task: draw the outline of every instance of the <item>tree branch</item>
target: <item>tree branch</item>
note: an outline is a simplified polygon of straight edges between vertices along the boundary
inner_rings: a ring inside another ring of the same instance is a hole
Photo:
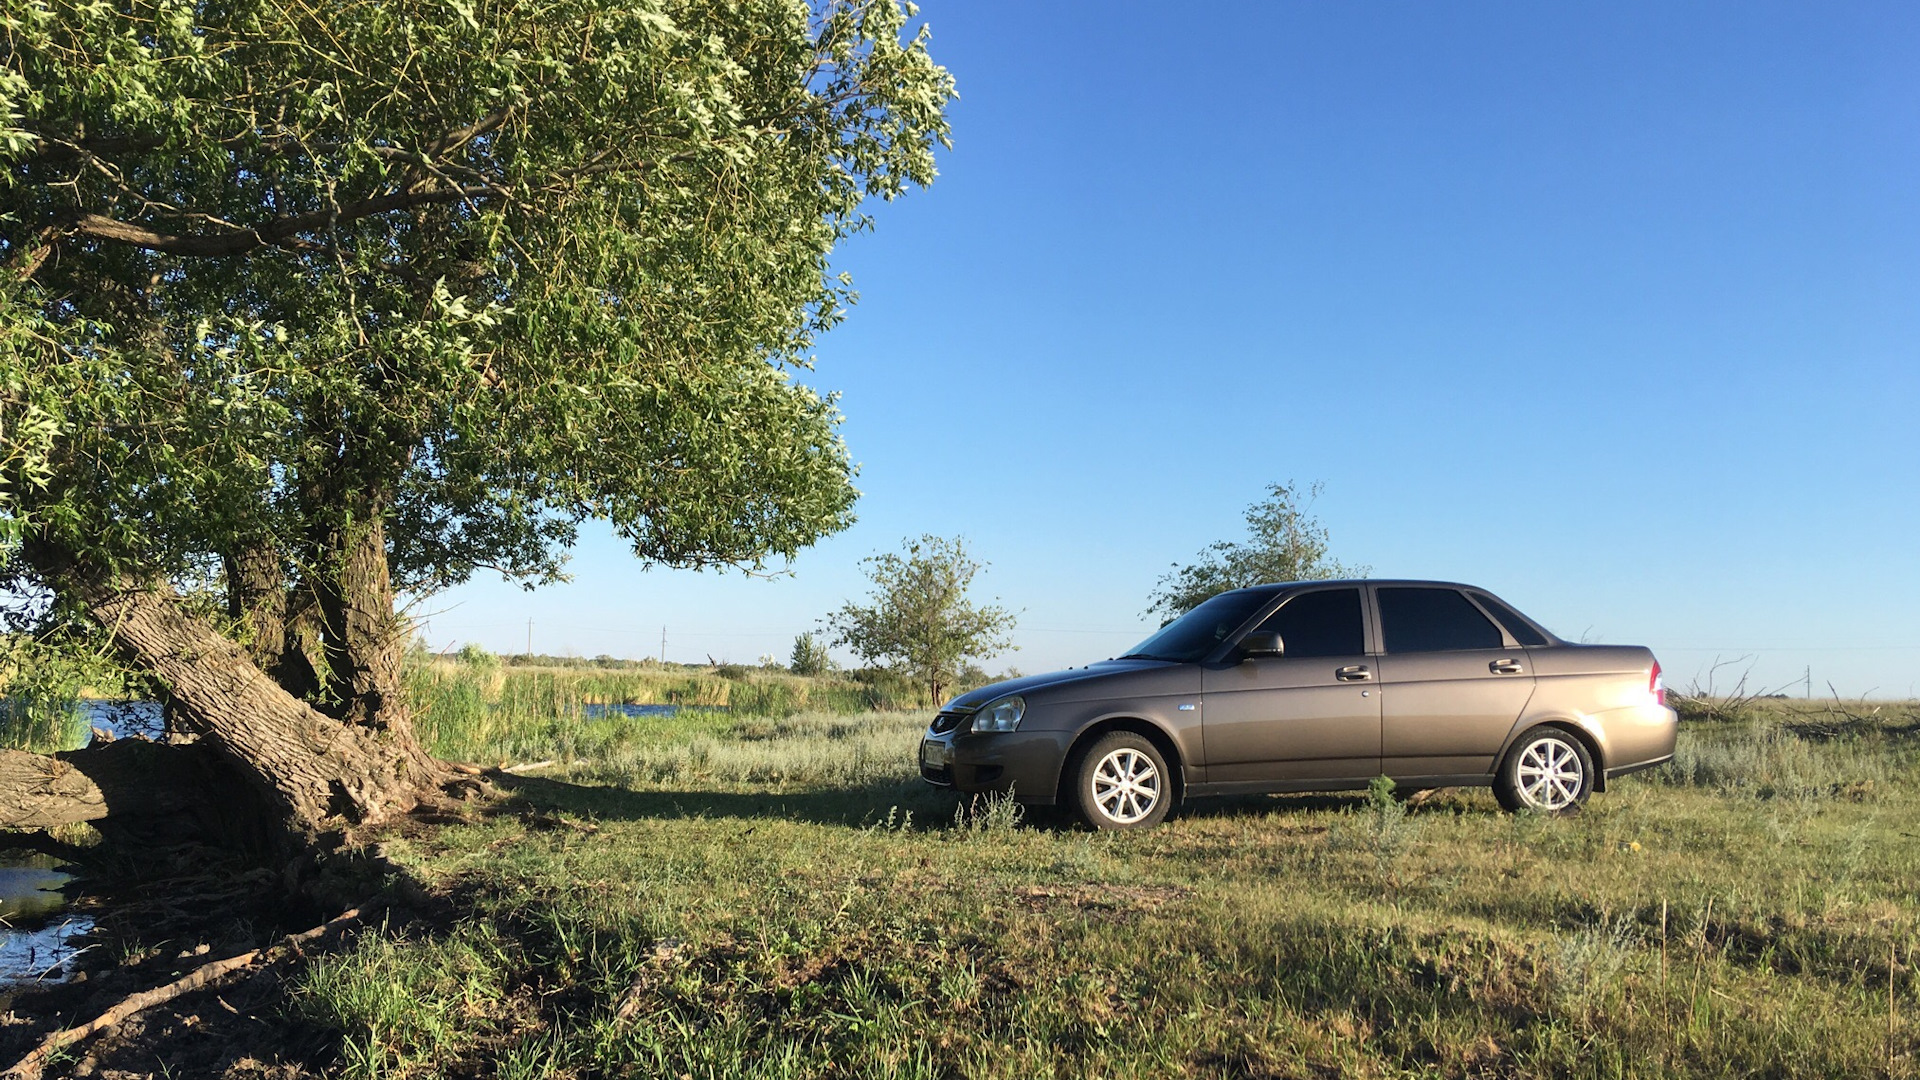
[[[96,214],[83,214],[74,219],[66,233],[84,238],[124,244],[158,252],[195,257],[227,257],[243,255],[266,245],[306,251],[315,246],[298,235],[333,224],[349,222],[418,206],[484,198],[498,193],[490,186],[459,186],[393,193],[346,204],[334,209],[279,218],[251,227],[240,227],[209,234],[174,234]]]

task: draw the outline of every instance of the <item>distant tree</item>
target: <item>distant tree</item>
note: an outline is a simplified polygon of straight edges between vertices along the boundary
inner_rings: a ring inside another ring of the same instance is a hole
[[[485,671],[492,671],[501,668],[501,661],[498,655],[475,643],[467,643],[461,647],[455,655],[459,662],[468,667]]]
[[[788,669],[794,674],[804,676],[816,676],[824,674],[831,669],[831,662],[825,643],[812,631],[795,636]]]
[[[834,635],[831,644],[845,646],[869,662],[885,663],[916,679],[927,689],[930,704],[937,706],[966,660],[996,656],[1012,646],[1007,636],[1015,624],[1015,615],[996,605],[977,607],[966,597],[973,578],[984,565],[969,558],[963,539],[928,536],[906,541],[904,555],[880,554],[861,561],[873,586],[867,605],[849,602],[826,620]]]
[[[1161,578],[1150,598],[1149,614],[1158,613],[1169,621],[1221,592],[1265,583],[1367,576],[1370,566],[1346,565],[1330,558],[1327,529],[1307,511],[1325,487],[1317,481],[1303,492],[1292,482],[1269,484],[1267,498],[1250,505],[1244,513],[1249,536],[1242,542],[1219,541],[1202,550],[1194,564],[1178,565]]]

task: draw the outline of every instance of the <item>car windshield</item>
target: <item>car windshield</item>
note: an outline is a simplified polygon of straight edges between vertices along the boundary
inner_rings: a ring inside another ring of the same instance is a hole
[[[1271,591],[1242,590],[1217,595],[1166,625],[1121,658],[1153,659],[1193,663],[1201,659],[1274,597]]]

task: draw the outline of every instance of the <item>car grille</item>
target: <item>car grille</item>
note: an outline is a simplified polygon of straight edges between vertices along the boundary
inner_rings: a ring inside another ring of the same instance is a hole
[[[963,724],[971,714],[967,712],[952,711],[937,714],[932,723],[931,730],[934,734],[944,734],[955,730]]]
[[[928,782],[937,786],[948,787],[952,786],[952,778],[951,769],[944,767],[935,767],[922,765],[921,770],[923,779]]]

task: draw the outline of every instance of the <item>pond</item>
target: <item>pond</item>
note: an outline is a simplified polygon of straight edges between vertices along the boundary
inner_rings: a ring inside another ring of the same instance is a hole
[[[80,950],[75,940],[92,929],[91,919],[61,915],[68,902],[62,889],[72,877],[58,869],[58,861],[45,855],[10,859],[0,870],[0,931],[0,988],[35,982],[60,982],[69,976],[68,963]]]
[[[69,900],[63,889],[73,880],[56,859],[38,853],[0,858],[0,988],[16,987],[27,983],[64,981],[70,974],[68,962],[81,950],[78,940],[92,930],[91,919],[64,914]],[[161,709],[157,703],[90,701],[83,704],[89,727],[117,738],[132,736],[158,737],[162,731]]]
[[[671,717],[683,712],[727,712],[724,706],[687,706],[668,704],[586,704],[581,706],[583,719],[592,720],[617,716],[634,717]]]

